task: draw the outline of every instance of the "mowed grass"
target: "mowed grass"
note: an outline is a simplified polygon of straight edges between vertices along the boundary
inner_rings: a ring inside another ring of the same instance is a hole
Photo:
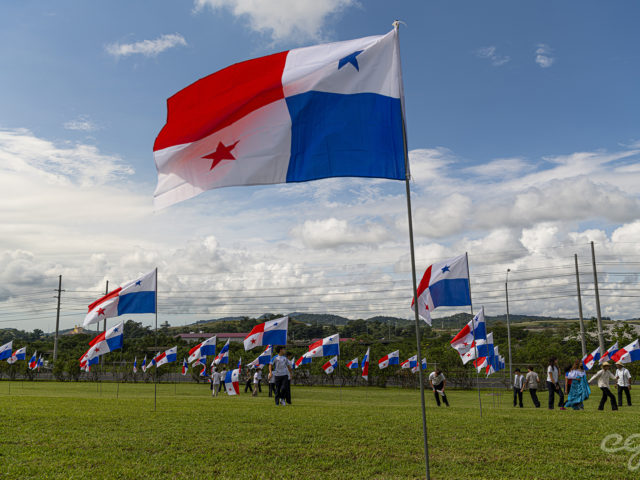
[[[157,412],[153,408],[154,384],[121,384],[116,400],[116,384],[28,382],[12,382],[10,395],[7,380],[0,383],[0,478],[41,479],[214,479],[409,479],[425,477],[419,390],[366,388],[299,387],[293,387],[293,406],[275,407],[265,390],[257,399],[249,396],[211,398],[207,385],[183,384],[158,384]],[[624,436],[640,432],[638,406],[614,412],[596,410],[600,392],[595,390],[584,411],[533,409],[527,394],[525,409],[513,409],[509,391],[498,397],[483,391],[483,418],[479,415],[477,391],[449,391],[451,408],[436,408],[431,391],[427,392],[427,415],[432,479],[528,479],[637,478],[638,473],[627,469],[630,452],[604,453],[599,446],[607,434],[618,433]],[[635,404],[640,405],[640,396],[633,390]],[[546,393],[539,396],[545,407]]]

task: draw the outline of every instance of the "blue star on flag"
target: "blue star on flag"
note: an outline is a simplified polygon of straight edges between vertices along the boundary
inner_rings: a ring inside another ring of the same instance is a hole
[[[138,280],[135,282],[135,286],[141,286],[141,280]]]
[[[361,53],[364,51],[362,50],[351,53],[339,60],[338,69],[339,70],[344,66],[348,64],[351,64],[358,72],[359,70],[359,65],[356,57]]]
[[[447,265],[445,265],[445,266],[441,268],[442,273],[449,272],[450,270],[449,266]]]

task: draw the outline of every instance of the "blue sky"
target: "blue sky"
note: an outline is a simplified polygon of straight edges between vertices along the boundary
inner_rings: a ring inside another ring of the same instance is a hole
[[[261,55],[315,43],[386,33],[396,17],[408,23],[400,32],[420,264],[468,249],[478,272],[502,272],[509,266],[564,264],[592,238],[610,255],[640,255],[623,241],[639,232],[638,178],[640,35],[637,25],[640,7],[636,2],[390,1],[347,0],[299,1],[196,0],[179,2],[3,2],[0,6],[0,144],[1,178],[16,191],[5,190],[0,264],[32,280],[7,279],[0,300],[49,282],[64,270],[78,290],[89,281],[95,290],[106,277],[116,283],[163,262],[170,272],[167,281],[179,296],[179,273],[192,274],[202,267],[196,255],[191,263],[183,259],[200,249],[213,263],[208,266],[216,275],[255,267],[259,257],[265,268],[251,273],[263,287],[273,280],[273,272],[292,272],[314,263],[329,278],[346,260],[406,272],[406,217],[400,183],[329,180],[306,185],[222,189],[158,214],[150,210],[156,178],[151,146],[166,117],[165,99],[197,79],[230,64]],[[522,311],[573,315],[570,300],[522,304]],[[608,313],[622,318],[636,307],[615,304]],[[189,315],[225,313],[202,305],[189,310]],[[393,306],[375,312],[407,315],[406,309]],[[371,267],[362,267],[362,276],[379,275]],[[234,259],[220,266],[210,258]]]

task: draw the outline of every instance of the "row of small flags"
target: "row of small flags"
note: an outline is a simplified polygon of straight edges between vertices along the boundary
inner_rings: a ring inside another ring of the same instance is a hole
[[[16,363],[17,361],[26,360],[26,346],[13,351],[13,341],[12,341],[0,346],[0,360],[6,360],[10,364]],[[42,355],[38,356],[35,350],[28,363],[28,368],[31,370],[39,369],[43,364]]]
[[[505,368],[505,361],[504,356],[500,355],[498,346],[494,346],[493,336],[493,332],[487,333],[484,314],[484,306],[476,316],[466,324],[460,332],[451,340],[450,344],[459,354],[463,363],[466,364],[473,359],[473,364],[479,373],[483,371],[488,375],[495,373]]]
[[[606,361],[625,363],[629,363],[640,360],[640,343],[638,339],[637,340],[622,348],[618,348],[618,341],[602,354],[599,346],[595,351],[583,356],[582,363],[586,371],[593,368],[597,361],[600,365]]]

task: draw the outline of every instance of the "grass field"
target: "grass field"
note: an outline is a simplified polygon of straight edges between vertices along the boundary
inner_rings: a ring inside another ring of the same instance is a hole
[[[153,411],[153,384],[121,384],[116,400],[116,384],[12,382],[10,395],[7,380],[0,383],[0,478],[41,479],[214,479],[396,479],[424,478],[424,463],[418,390],[346,388],[315,387],[293,387],[293,406],[275,407],[264,391],[258,399],[248,396],[211,398],[206,385],[159,385],[157,411]],[[638,472],[627,469],[630,452],[606,453],[599,448],[603,437],[614,432],[626,436],[640,432],[638,407],[624,408],[617,412],[596,410],[600,394],[596,390],[583,411],[534,409],[525,395],[526,409],[513,409],[508,393],[497,398],[483,391],[483,419],[479,416],[476,391],[449,391],[452,408],[436,408],[430,391],[426,399],[432,479],[565,479],[638,478]],[[633,390],[635,405],[640,405],[640,396]],[[539,395],[544,407],[546,394]]]

